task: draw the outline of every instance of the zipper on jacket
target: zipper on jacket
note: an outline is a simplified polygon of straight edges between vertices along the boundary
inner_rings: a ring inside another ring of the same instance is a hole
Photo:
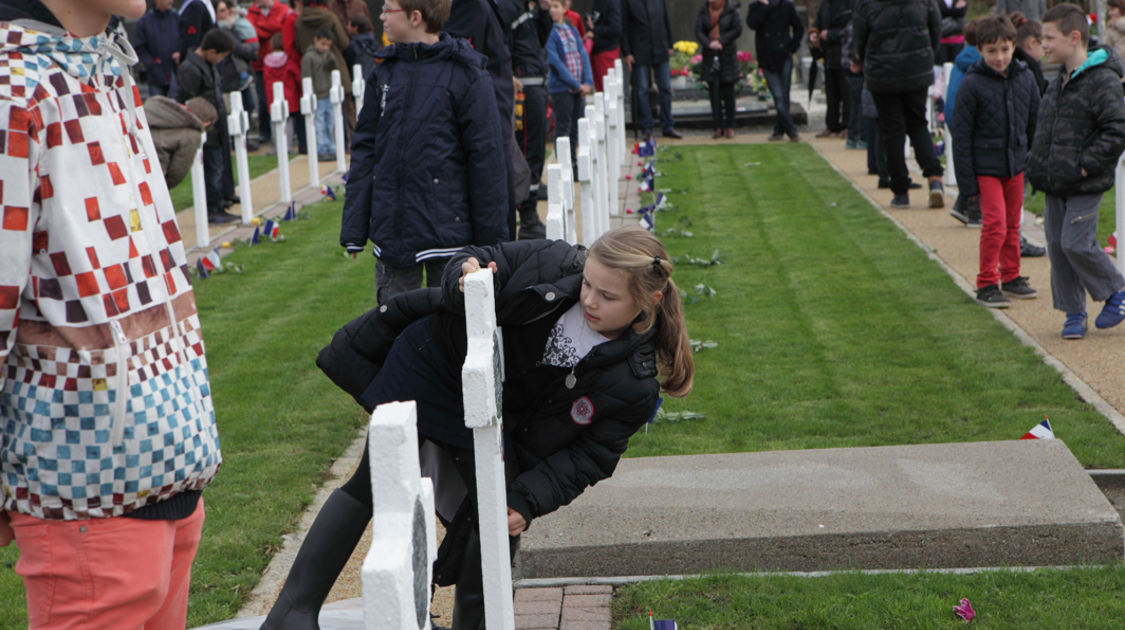
[[[116,354],[116,370],[114,391],[116,396],[113,407],[110,440],[111,447],[115,447],[122,442],[125,423],[126,406],[129,386],[128,377],[127,353],[130,345],[129,340],[123,330],[119,320],[112,320],[109,324],[114,338]]]

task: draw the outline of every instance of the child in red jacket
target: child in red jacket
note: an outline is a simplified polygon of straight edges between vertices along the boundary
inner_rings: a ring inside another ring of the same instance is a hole
[[[290,63],[288,54],[283,50],[281,32],[271,35],[271,46],[274,51],[265,56],[263,60],[263,76],[265,81],[267,102],[271,112],[274,99],[274,85],[277,81],[284,85],[284,97],[287,102],[290,117],[287,126],[286,138],[292,138],[294,129],[298,124],[298,118],[300,114],[301,76],[297,65]]]

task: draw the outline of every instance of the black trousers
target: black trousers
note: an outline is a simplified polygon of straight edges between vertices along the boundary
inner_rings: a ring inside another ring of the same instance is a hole
[[[827,108],[826,119],[827,130],[834,132],[839,132],[847,129],[851,107],[848,96],[849,92],[846,78],[847,70],[842,68],[825,68],[825,84]]]
[[[548,94],[545,85],[524,87],[523,128],[515,132],[518,145],[528,164],[530,176],[530,186],[529,195],[532,209],[534,206],[539,187],[542,183],[542,176],[545,159]],[[576,156],[577,147],[572,146],[572,151]],[[521,204],[521,210],[526,200],[518,200]]]
[[[717,129],[726,129],[734,127],[736,108],[735,93],[735,84],[715,80],[708,82],[713,125]]]
[[[891,181],[891,189],[896,196],[908,193],[909,180],[904,151],[904,137],[909,137],[918,162],[925,177],[939,176],[943,175],[943,168],[935,153],[925,116],[925,101],[928,91],[926,87],[915,91],[895,93],[872,93],[878,114],[878,133],[886,158],[887,172]]]

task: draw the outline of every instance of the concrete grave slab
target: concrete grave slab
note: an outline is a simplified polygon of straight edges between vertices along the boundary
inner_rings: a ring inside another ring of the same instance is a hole
[[[1121,519],[1062,441],[1056,440],[1007,441],[622,459],[614,476],[589,490],[571,505],[534,522],[522,540],[516,567],[516,578],[690,574],[713,570],[796,570],[967,567],[1121,562],[1125,549]]]

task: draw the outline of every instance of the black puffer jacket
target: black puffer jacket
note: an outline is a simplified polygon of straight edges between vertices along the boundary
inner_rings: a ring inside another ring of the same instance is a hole
[[[1032,74],[1022,62],[1011,61],[1006,77],[995,71],[982,59],[972,65],[958,87],[952,131],[955,172],[960,195],[974,196],[980,194],[976,176],[1011,177],[1023,172],[1026,167],[1028,147],[1034,134],[1040,99]]]
[[[797,12],[792,0],[770,0],[768,4],[755,0],[749,4],[747,14],[747,24],[755,33],[755,48],[759,65],[762,69],[776,72],[781,70],[786,59],[790,57],[799,49],[804,32],[804,26]]]
[[[853,39],[855,51],[863,65],[868,88],[873,93],[905,93],[927,88],[933,83],[933,65],[936,51],[940,44],[941,17],[935,0],[860,0],[853,19]]]
[[[401,295],[343,327],[318,357],[317,364],[334,382],[358,400],[383,363],[395,337],[413,320],[430,314],[431,336],[446,357],[465,357],[464,295],[457,289],[461,262],[473,255],[483,264],[497,262],[496,287],[497,321],[503,329],[505,359],[504,414],[506,448],[518,474],[509,483],[508,504],[530,521],[574,500],[587,487],[612,474],[631,437],[654,413],[658,392],[654,331],[639,335],[631,331],[614,340],[595,347],[573,370],[540,366],[548,334],[559,316],[578,300],[586,251],[561,241],[514,241],[491,247],[471,247],[454,256],[447,265],[442,289],[421,289]],[[574,386],[567,388],[567,375],[575,374]]]
[[[1065,67],[1051,82],[1042,100],[1038,125],[1028,160],[1027,177],[1036,188],[1058,197],[1101,193],[1113,186],[1115,166],[1125,146],[1125,104],[1121,80],[1123,71],[1120,58],[1111,48],[1102,46],[1091,51],[1086,62],[1072,73],[1069,80],[1064,82]]]
[[[711,27],[709,0],[703,0],[695,25],[695,35],[702,56],[703,78],[709,82],[713,80],[714,60],[717,54],[719,62],[718,80],[722,83],[733,83],[739,80],[739,67],[736,42],[742,32],[742,20],[739,10],[739,3],[735,0],[728,0],[719,16],[719,39],[722,49],[717,53],[709,48]]]
[[[659,391],[653,329],[642,335],[631,331],[596,347],[571,370],[539,367],[549,332],[557,319],[579,299],[586,250],[560,241],[517,241],[490,247],[468,247],[452,258],[445,271],[443,286],[445,307],[456,312],[463,308],[463,295],[457,288],[461,262],[473,255],[484,265],[493,260],[497,263],[496,285],[497,321],[503,328],[505,360],[504,417],[507,449],[519,472],[509,485],[508,505],[528,519],[545,515],[572,501],[587,488],[612,474],[631,437],[654,414]],[[454,345],[455,356],[464,356],[464,317],[439,314],[433,318],[435,340],[443,336]],[[569,373],[576,377],[573,387],[566,387]]]

